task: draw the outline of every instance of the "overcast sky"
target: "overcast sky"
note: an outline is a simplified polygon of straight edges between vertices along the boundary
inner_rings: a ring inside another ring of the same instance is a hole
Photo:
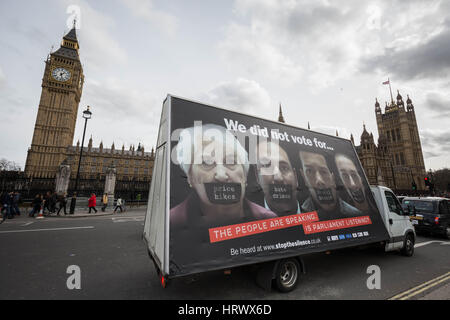
[[[311,129],[348,138],[352,132],[358,146],[364,122],[368,131],[378,138],[374,108],[376,96],[384,109],[384,101],[390,101],[389,88],[381,83],[390,78],[394,95],[399,90],[406,102],[407,93],[414,103],[427,171],[450,166],[450,1],[341,1],[250,0],[222,1],[198,0],[98,0],[94,1],[58,0],[1,0],[0,5],[0,100],[1,120],[0,157],[15,161],[24,167],[27,151],[30,146],[40,97],[44,62],[52,47],[58,48],[73,16],[70,9],[80,7],[78,38],[85,77],[84,90],[80,106],[74,142],[81,140],[83,125],[81,113],[89,104],[94,114],[88,125],[87,136],[92,135],[96,147],[102,140],[105,147],[143,144],[148,152],[155,144],[162,102],[168,93],[270,119],[276,120],[281,102],[286,123],[305,128],[311,122]]]

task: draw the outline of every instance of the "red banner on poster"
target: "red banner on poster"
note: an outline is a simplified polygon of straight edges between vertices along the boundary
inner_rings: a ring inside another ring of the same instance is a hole
[[[355,227],[359,226],[372,224],[371,220],[369,216],[364,216],[360,217],[357,217],[341,219],[324,221],[316,222],[305,224],[303,224],[304,234],[311,234],[330,231]]]
[[[287,216],[263,220],[259,220],[246,223],[214,228],[209,229],[210,241],[211,243],[223,241],[238,238],[239,238],[280,229],[288,228],[320,220],[319,219],[317,214],[314,210],[313,212],[298,214]]]

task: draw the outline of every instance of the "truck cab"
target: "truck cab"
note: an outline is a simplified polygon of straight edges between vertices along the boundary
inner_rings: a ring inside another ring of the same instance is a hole
[[[371,186],[371,190],[374,196],[378,208],[389,235],[390,239],[386,242],[385,249],[387,251],[391,251],[400,250],[404,255],[409,256],[413,255],[416,236],[414,228],[410,220],[409,212],[404,210],[403,209],[399,201],[391,189],[381,186]]]

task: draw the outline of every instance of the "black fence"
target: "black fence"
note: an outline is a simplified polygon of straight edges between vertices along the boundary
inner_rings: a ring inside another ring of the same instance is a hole
[[[23,172],[15,171],[0,171],[0,193],[9,192],[17,192],[21,194],[22,201],[30,201],[38,194],[44,194],[55,191],[55,178],[27,178]],[[115,188],[115,198],[120,197],[128,202],[138,201],[146,203],[150,187],[151,179],[138,180],[136,179],[131,179],[127,180],[117,180]],[[96,178],[98,179],[79,179],[77,189],[77,197],[89,197],[93,193],[100,197],[104,194],[105,179]],[[75,191],[75,179],[71,179],[69,183],[68,196],[71,197]]]

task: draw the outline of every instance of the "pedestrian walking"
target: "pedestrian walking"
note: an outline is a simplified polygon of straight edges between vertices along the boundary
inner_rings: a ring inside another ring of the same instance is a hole
[[[93,209],[97,214],[96,203],[96,196],[93,192],[91,195],[91,196],[88,201],[89,211],[89,213],[91,213],[91,209]]]
[[[7,218],[12,220],[13,216],[11,212],[11,209],[13,205],[13,198],[12,193],[4,193],[1,200],[2,204],[2,215],[3,213],[2,224]]]
[[[67,193],[65,192],[64,194],[60,196],[58,200],[59,204],[59,208],[57,214],[59,217],[61,209],[64,209],[64,215],[67,215],[66,207],[67,203]]]
[[[20,193],[16,192],[14,193],[13,194],[13,204],[11,212],[12,214],[20,216],[19,201],[20,203]]]
[[[2,216],[3,218],[4,212],[5,210],[6,212],[6,207],[4,205],[5,197],[5,193],[3,192],[1,193],[0,194],[0,202],[1,206],[0,213]]]
[[[39,214],[40,209],[41,210],[43,203],[42,195],[41,194],[37,194],[33,200],[32,205],[33,207],[30,213],[29,212],[29,216],[34,218],[34,216],[35,214]]]
[[[102,201],[103,205],[101,210],[103,211],[101,212],[105,212],[108,202],[108,195],[106,192],[103,196]]]
[[[50,209],[51,213],[55,213],[56,211],[56,205],[58,201],[58,197],[56,192],[54,192],[51,194],[50,201]]]
[[[116,209],[120,209],[121,214],[123,211],[122,204],[123,206],[123,201],[120,196],[119,196],[117,200],[115,210],[114,208],[114,213],[118,210]]]
[[[51,202],[51,192],[49,191],[44,195],[43,200],[43,214],[45,215],[47,209],[50,214],[51,212],[50,206]]]

